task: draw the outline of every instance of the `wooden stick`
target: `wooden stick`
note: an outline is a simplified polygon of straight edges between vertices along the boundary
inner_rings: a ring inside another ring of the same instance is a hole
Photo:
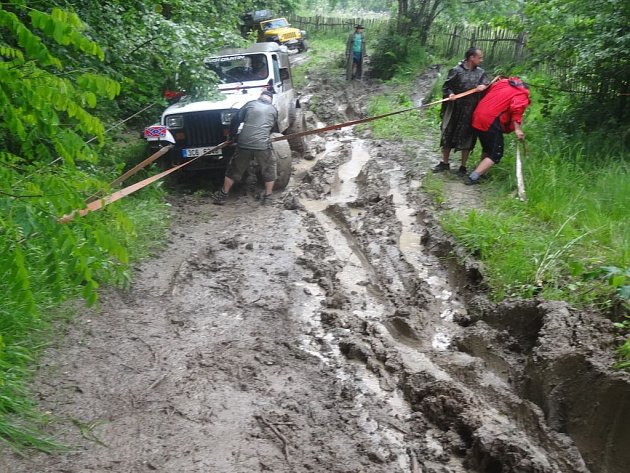
[[[278,430],[274,425],[262,416],[258,415],[257,414],[256,418],[270,428],[274,433],[281,441],[283,445],[283,452],[286,460],[289,461],[288,448],[288,441],[284,435],[280,432]]]
[[[168,373],[166,373],[161,376],[161,377],[157,379],[149,386],[148,390],[151,390],[156,387],[166,378]]]
[[[520,147],[517,141],[516,148],[516,174],[517,182],[518,196],[520,201],[525,202],[527,199],[525,191],[525,186],[523,177],[522,172],[522,164],[520,154]]]

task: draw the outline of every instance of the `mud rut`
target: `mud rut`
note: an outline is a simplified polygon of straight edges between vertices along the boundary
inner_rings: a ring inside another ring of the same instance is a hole
[[[420,179],[434,160],[436,145],[429,136],[423,143],[385,143],[345,130],[313,139],[309,145],[318,158],[310,162],[294,158],[295,171],[289,188],[270,206],[262,207],[242,190],[223,207],[212,206],[207,195],[179,193],[171,197],[173,224],[167,249],[138,266],[131,291],[106,291],[99,314],[85,311],[57,348],[49,350],[33,388],[54,420],[50,431],[74,448],[65,454],[21,457],[6,451],[0,462],[0,472],[336,472],[622,472],[629,463],[628,376],[608,372],[609,322],[586,314],[576,314],[563,303],[511,302],[493,307],[483,296],[483,277],[438,228],[433,212],[418,190]],[[358,117],[357,105],[377,86],[321,77],[316,78],[318,96],[305,95],[304,102],[318,102],[316,115],[309,113],[310,126]],[[419,99],[436,75],[430,72],[418,80]]]

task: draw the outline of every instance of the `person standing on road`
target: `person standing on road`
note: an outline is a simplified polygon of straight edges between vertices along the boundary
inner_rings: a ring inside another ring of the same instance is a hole
[[[362,77],[362,71],[363,61],[366,54],[366,50],[364,28],[362,25],[355,25],[355,32],[350,34],[347,41],[346,50],[347,65],[346,66],[346,80],[352,80],[356,78],[361,79]]]
[[[528,87],[517,77],[512,77],[499,80],[490,87],[473,112],[472,127],[482,146],[482,152],[480,164],[465,179],[465,185],[471,185],[478,184],[481,175],[485,174],[492,166],[500,161],[503,155],[504,145],[503,134],[514,131],[518,140],[523,141],[525,136],[521,128],[523,114],[531,102]]]
[[[441,113],[442,119],[440,144],[442,152],[442,161],[431,170],[436,173],[446,171],[450,169],[449,161],[451,150],[461,151],[461,164],[457,172],[462,178],[467,172],[466,164],[471,151],[474,146],[474,137],[471,125],[473,111],[480,99],[480,94],[476,93],[454,100],[454,96],[474,88],[480,93],[487,88],[489,81],[484,70],[479,66],[483,61],[483,53],[481,49],[472,46],[465,54],[465,59],[449,71],[447,78],[443,85],[443,98],[449,98],[449,101],[443,103]]]
[[[230,125],[230,141],[238,141],[235,152],[227,167],[222,188],[211,194],[212,202],[218,205],[224,205],[228,195],[234,183],[241,181],[244,174],[248,169],[251,161],[256,161],[260,167],[265,189],[261,197],[263,205],[268,202],[272,195],[274,183],[277,177],[276,170],[276,159],[272,151],[271,133],[278,130],[278,112],[272,103],[272,92],[265,89],[257,100],[253,100],[245,104],[232,119]],[[242,122],[243,126],[236,140],[238,129]]]

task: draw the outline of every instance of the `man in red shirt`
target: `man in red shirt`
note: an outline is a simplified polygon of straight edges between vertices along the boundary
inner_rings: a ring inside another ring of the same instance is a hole
[[[503,134],[514,131],[518,140],[524,140],[525,135],[521,128],[522,116],[530,102],[529,90],[517,76],[505,79],[501,79],[494,83],[488,90],[477,106],[473,114],[472,127],[482,146],[481,161],[474,171],[465,178],[465,185],[471,185],[478,184],[480,176],[486,173],[492,166],[500,161],[503,156],[504,144]]]

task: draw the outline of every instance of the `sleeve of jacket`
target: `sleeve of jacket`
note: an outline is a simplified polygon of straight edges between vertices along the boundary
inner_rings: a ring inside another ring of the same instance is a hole
[[[457,78],[458,74],[458,72],[457,68],[453,68],[451,69],[450,69],[442,89],[444,99],[445,98],[449,96],[450,94],[454,93],[452,89],[452,85],[453,81]]]
[[[247,111],[248,105],[249,104],[245,104],[232,118],[230,122],[229,129],[229,136],[233,138],[236,137],[238,130],[239,126],[245,119]]]
[[[509,110],[511,118],[513,122],[521,123],[523,115],[530,103],[529,96],[529,92],[525,93],[521,93],[513,96],[510,102]]]

